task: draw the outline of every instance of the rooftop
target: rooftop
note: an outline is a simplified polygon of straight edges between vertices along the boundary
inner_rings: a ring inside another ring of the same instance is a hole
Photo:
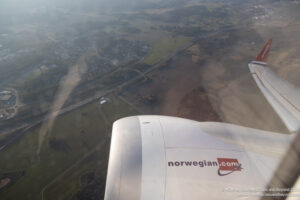
[[[8,101],[11,97],[13,95],[8,94],[6,95],[0,95],[0,101]]]

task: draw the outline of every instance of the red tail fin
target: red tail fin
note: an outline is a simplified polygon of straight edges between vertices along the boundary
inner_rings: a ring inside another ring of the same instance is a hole
[[[272,41],[272,39],[269,39],[267,43],[266,43],[264,47],[261,51],[256,58],[256,60],[254,61],[267,62],[269,52],[270,52]]]

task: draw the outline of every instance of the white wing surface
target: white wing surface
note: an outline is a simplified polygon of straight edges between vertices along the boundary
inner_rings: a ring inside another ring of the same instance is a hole
[[[291,132],[296,132],[300,130],[300,90],[291,84],[287,81],[281,78],[276,74],[268,67],[266,63],[269,51],[270,51],[272,40],[269,40],[261,52],[257,57],[255,61],[249,63],[249,67],[253,77],[261,91],[285,124]]]

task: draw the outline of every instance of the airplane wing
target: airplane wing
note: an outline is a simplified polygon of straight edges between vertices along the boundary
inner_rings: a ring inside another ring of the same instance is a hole
[[[292,132],[296,132],[300,130],[300,90],[291,84],[287,81],[281,78],[270,69],[267,65],[267,59],[271,48],[272,40],[270,39],[266,44],[255,60],[248,64],[253,77],[261,91],[264,95],[273,108],[277,113],[290,131]]]
[[[287,177],[280,174],[277,169],[284,168],[284,175],[289,171],[285,164],[295,157],[285,156],[295,136],[258,130],[225,123],[211,122],[198,122],[180,118],[161,116],[135,116],[118,120],[114,123],[113,128],[105,194],[105,200],[181,200],[185,199],[192,200],[206,199],[213,200],[259,200],[264,193],[265,189],[275,180],[276,184],[281,177]],[[298,131],[300,127],[299,119],[300,101],[300,93],[298,89],[279,77],[268,68],[266,62],[272,44],[270,39],[256,59],[248,65],[259,88],[287,126],[292,131]],[[290,158],[287,161],[281,157]],[[299,165],[297,160],[293,165]],[[300,154],[293,153],[296,157]]]
[[[278,134],[224,123],[210,122],[198,122],[180,118],[161,116],[134,116],[119,120],[114,123],[113,129],[105,196],[105,200],[180,200],[187,199],[192,200],[207,199],[212,200],[259,199],[257,192],[249,196],[248,188],[264,188],[272,177],[281,157],[289,145],[292,138],[288,135]]]

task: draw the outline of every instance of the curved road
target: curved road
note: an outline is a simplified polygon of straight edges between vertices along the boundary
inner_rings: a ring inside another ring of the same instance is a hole
[[[110,94],[115,91],[119,90],[133,83],[142,78],[143,78],[149,73],[159,68],[164,63],[170,59],[175,56],[180,52],[189,48],[195,44],[199,40],[207,37],[211,37],[222,32],[227,31],[234,30],[239,28],[241,27],[226,27],[228,28],[224,28],[221,30],[212,32],[212,33],[205,34],[200,37],[199,37],[193,41],[187,43],[170,55],[161,60],[150,68],[144,72],[142,72],[138,73],[138,75],[130,80],[128,80],[119,85],[117,85],[100,94],[94,96],[72,105],[64,108],[59,111],[55,111],[59,113],[58,114],[57,116],[61,115],[76,109],[83,106],[87,104],[95,101],[99,99],[104,96],[106,96]],[[4,150],[5,149],[17,139],[23,135],[30,129],[49,119],[49,118],[48,114],[46,117],[40,117],[42,118],[29,125],[28,124],[26,128],[22,127],[22,128],[16,128],[19,130],[23,128],[24,128],[24,129],[20,131],[16,135],[16,136],[7,141],[5,144],[0,147],[0,152]]]

